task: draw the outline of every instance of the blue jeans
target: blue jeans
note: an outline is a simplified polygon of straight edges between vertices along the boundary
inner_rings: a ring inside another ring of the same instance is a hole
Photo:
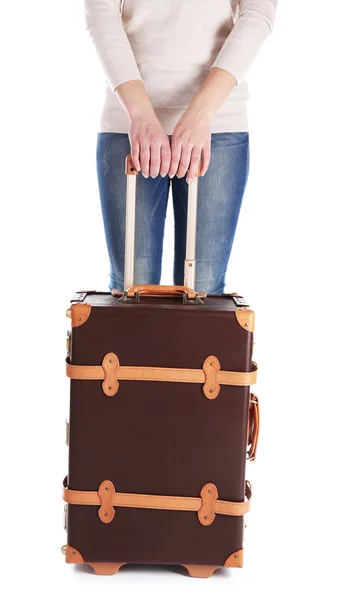
[[[225,277],[249,170],[249,132],[233,133],[212,133],[211,144],[211,160],[207,173],[199,179],[196,242],[196,267],[195,290],[215,294],[224,293]],[[174,216],[174,248],[173,285],[184,285],[184,271],[188,185],[185,178],[170,177],[144,178],[140,172],[137,178],[136,225],[134,283],[160,284],[165,220],[170,186],[172,186],[172,196]],[[110,263],[109,288],[123,290],[124,280],[125,219],[126,191],[125,158],[130,151],[128,134],[98,132],[96,154],[98,182],[105,233]]]

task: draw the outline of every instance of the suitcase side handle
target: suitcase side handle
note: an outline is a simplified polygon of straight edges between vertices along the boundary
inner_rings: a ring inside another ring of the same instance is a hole
[[[134,265],[136,214],[136,177],[138,173],[133,164],[131,154],[126,156],[125,166],[125,170],[127,178],[126,203],[125,253],[124,272],[124,288],[125,292],[134,285]],[[198,198],[198,179],[199,171],[188,186],[187,230],[186,239],[186,253],[184,271],[184,286],[191,289],[194,293],[196,261],[195,257],[196,245],[197,204]]]
[[[250,397],[249,412],[248,426],[247,441],[247,458],[251,461],[255,461],[258,443],[260,423],[260,416],[259,401],[257,396],[252,393]]]

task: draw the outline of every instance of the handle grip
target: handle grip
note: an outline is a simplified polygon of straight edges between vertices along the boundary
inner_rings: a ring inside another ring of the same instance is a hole
[[[189,299],[196,299],[196,292],[192,288],[185,286],[179,286],[159,285],[149,284],[145,285],[141,284],[137,284],[130,287],[126,290],[127,297],[134,297],[137,293],[142,296],[145,295],[158,296],[160,295],[165,296],[183,296],[186,292]],[[198,292],[197,295],[201,297],[206,297],[206,292]]]

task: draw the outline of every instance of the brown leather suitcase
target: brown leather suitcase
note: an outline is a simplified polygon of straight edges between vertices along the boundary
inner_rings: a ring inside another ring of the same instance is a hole
[[[127,156],[127,206],[126,225],[125,292],[80,292],[75,296],[67,313],[71,320],[66,367],[70,382],[69,469],[63,488],[66,512],[67,545],[62,548],[67,563],[87,563],[99,574],[114,574],[124,563],[163,564],[183,565],[191,576],[208,577],[219,567],[243,567],[243,522],[250,505],[251,487],[245,480],[246,458],[255,459],[259,425],[258,399],[249,389],[256,380],[257,366],[252,360],[254,313],[242,297],[236,293],[213,295],[194,291],[197,177],[189,187],[186,260],[184,286],[133,285],[136,172]]]

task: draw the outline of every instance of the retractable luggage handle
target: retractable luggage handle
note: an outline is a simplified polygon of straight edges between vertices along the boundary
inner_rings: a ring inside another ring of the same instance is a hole
[[[206,292],[200,292],[196,293],[194,290],[196,263],[195,253],[196,251],[196,234],[197,212],[198,188],[198,174],[194,177],[188,188],[187,232],[186,237],[186,254],[184,270],[184,286],[165,286],[154,284],[134,284],[135,231],[136,227],[136,177],[138,173],[133,164],[130,153],[126,158],[126,174],[127,178],[126,209],[125,250],[124,275],[124,292],[119,301],[136,300],[138,303],[140,295],[158,295],[175,296],[183,295],[183,303],[191,303],[204,304],[201,298],[206,297]]]

